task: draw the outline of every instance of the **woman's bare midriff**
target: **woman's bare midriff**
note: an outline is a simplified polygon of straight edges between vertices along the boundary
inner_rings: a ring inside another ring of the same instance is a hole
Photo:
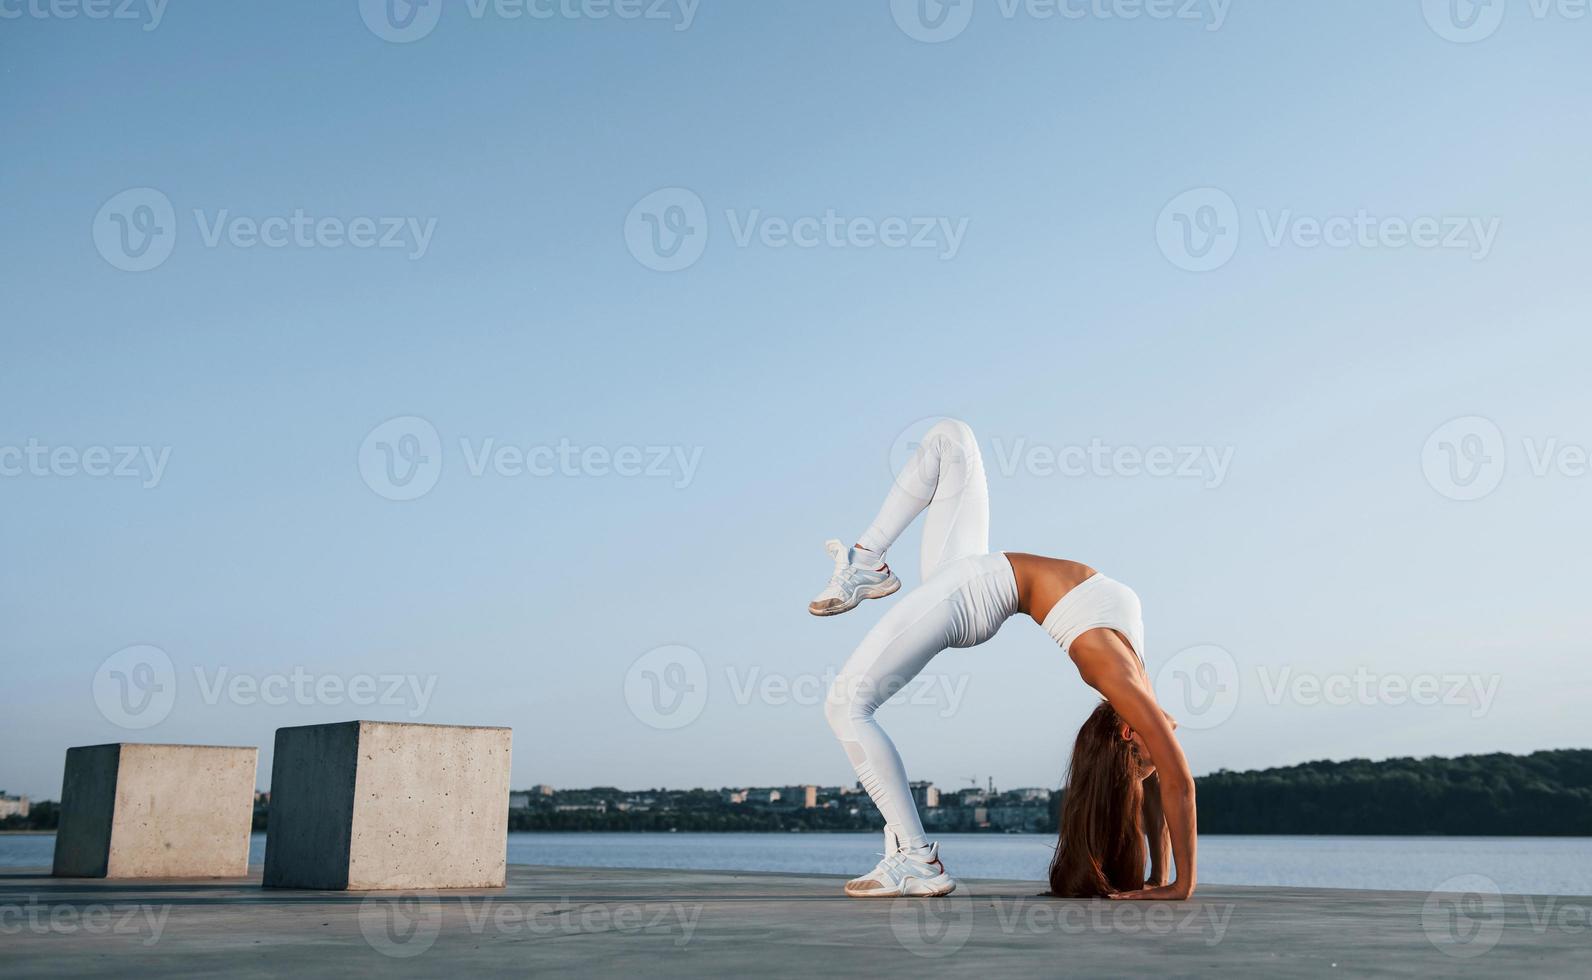
[[[1018,610],[1042,625],[1046,616],[1058,601],[1075,587],[1097,574],[1096,570],[1079,562],[1018,553],[1005,553],[1013,568],[1019,596]]]

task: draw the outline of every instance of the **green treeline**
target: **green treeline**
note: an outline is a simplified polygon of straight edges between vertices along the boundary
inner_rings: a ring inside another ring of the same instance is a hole
[[[1494,836],[1592,836],[1592,750],[1552,750],[1524,756],[1497,754],[1442,758],[1313,762],[1291,767],[1239,773],[1222,771],[1197,780],[1199,831],[1216,834],[1461,835]]]

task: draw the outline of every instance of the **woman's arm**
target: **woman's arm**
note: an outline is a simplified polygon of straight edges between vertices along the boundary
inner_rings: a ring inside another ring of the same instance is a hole
[[[1197,881],[1197,861],[1195,787],[1187,760],[1173,733],[1171,720],[1158,706],[1130,649],[1109,630],[1093,631],[1106,638],[1100,642],[1073,642],[1070,652],[1083,680],[1105,697],[1140,738],[1156,767],[1162,806],[1175,864],[1175,877],[1169,885],[1122,893],[1111,897],[1122,899],[1182,900],[1193,894]]]
[[[1167,828],[1161,803],[1158,777],[1154,773],[1143,781],[1142,828],[1147,840],[1150,863],[1150,875],[1146,887],[1156,887],[1168,884],[1170,869],[1170,835]]]

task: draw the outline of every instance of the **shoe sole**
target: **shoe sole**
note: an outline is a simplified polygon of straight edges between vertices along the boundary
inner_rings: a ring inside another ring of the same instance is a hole
[[[819,608],[810,603],[809,611],[812,615],[823,617],[838,615],[856,608],[863,600],[882,598],[891,595],[900,590],[901,584],[899,578],[893,578],[881,586],[872,586],[857,590],[855,601],[848,605]]]
[[[881,890],[877,889],[864,892],[846,890],[845,894],[849,897],[866,899],[907,897],[922,898],[943,897],[954,892],[958,884],[948,875],[941,875],[934,879],[908,879],[899,890]]]

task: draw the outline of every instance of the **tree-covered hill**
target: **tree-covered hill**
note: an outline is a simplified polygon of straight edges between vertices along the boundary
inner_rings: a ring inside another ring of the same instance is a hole
[[[1223,771],[1198,779],[1199,830],[1204,833],[1414,835],[1592,835],[1592,750],[1546,750],[1527,755],[1492,754],[1444,758],[1312,762],[1290,767],[1238,773]]]

